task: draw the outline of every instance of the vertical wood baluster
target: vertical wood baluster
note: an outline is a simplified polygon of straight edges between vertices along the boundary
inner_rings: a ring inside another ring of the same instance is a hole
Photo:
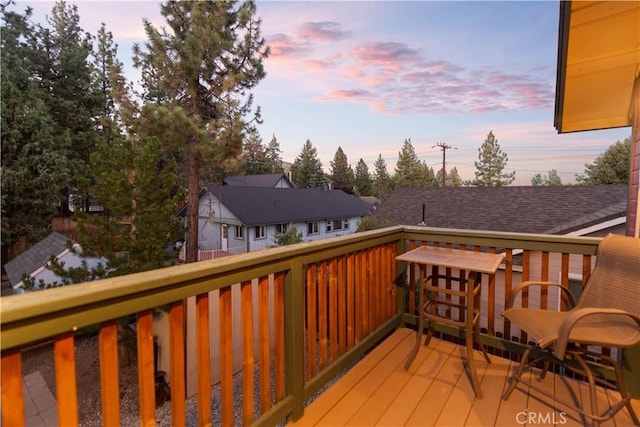
[[[269,320],[269,276],[264,276],[259,279],[259,303],[258,307],[259,323],[259,346],[260,386],[260,414],[265,412],[271,407],[270,388],[271,384],[270,377],[270,343]]]
[[[233,350],[232,329],[232,291],[230,285],[219,290],[219,313],[220,335],[220,370],[221,392],[222,426],[233,426],[234,421],[233,404],[233,358],[232,354]]]
[[[7,426],[22,426],[26,424],[25,415],[25,410],[23,390],[23,382],[21,353],[19,349],[13,349],[2,352],[0,368],[1,379],[0,388],[0,395],[2,399],[2,425]]]
[[[212,420],[211,407],[211,390],[210,379],[211,379],[210,338],[209,293],[204,293],[196,296],[196,347],[197,379],[198,411],[198,418],[201,425],[211,425]]]
[[[120,425],[119,392],[119,373],[118,350],[118,326],[116,321],[112,320],[101,325],[99,336],[99,349],[101,396],[102,413],[103,425],[108,426],[114,425],[115,426]]]
[[[246,281],[241,284],[241,306],[242,328],[242,391],[242,424],[245,426],[250,425],[253,420],[254,404],[254,371],[255,367],[254,352],[254,333],[252,289],[252,281]]]
[[[153,314],[151,310],[145,310],[137,314],[137,355],[139,394],[139,402],[141,425],[146,426],[155,426],[155,382],[154,373],[155,369],[154,362],[153,333],[152,322],[153,324]]]
[[[74,337],[73,332],[56,337],[54,343],[54,355],[56,386],[56,393],[58,404],[58,415],[59,425],[64,426],[74,426],[78,425],[78,414],[77,393],[75,359],[75,352]]]

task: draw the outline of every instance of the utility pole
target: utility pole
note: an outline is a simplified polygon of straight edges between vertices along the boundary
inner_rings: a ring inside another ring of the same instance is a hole
[[[446,161],[445,163],[446,157],[446,150],[449,149],[455,148],[450,145],[441,142],[431,147],[433,148],[437,147],[441,148],[443,154],[442,167],[442,187],[446,187],[446,168],[445,170]]]

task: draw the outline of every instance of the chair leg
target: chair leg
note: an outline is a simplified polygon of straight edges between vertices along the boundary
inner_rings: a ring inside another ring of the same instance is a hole
[[[547,373],[551,364],[551,360],[548,358],[544,360],[542,372],[541,371],[540,378],[541,380],[545,379]]]
[[[491,364],[491,360],[488,354],[484,345],[481,340],[479,321],[478,320],[475,324],[474,329],[475,337],[480,349],[482,352],[486,361]]]
[[[598,427],[600,425],[600,421],[596,419],[599,415],[597,407],[596,388],[596,382],[592,372],[587,365],[586,361],[582,358],[580,354],[574,353],[573,358],[581,367],[584,372],[584,374],[587,378],[587,381],[589,385],[590,407],[590,414],[592,415],[593,425],[594,427]]]
[[[528,362],[529,355],[532,348],[527,348],[524,352],[521,359],[520,363],[516,371],[511,378],[511,382],[509,386],[503,395],[503,400],[507,400],[515,389],[517,385],[517,383],[521,381],[521,377],[523,373]]]
[[[640,426],[640,421],[631,404],[630,397],[626,390],[626,386],[622,375],[622,371],[619,365],[616,361],[611,358],[607,356],[602,356],[602,359],[614,368],[618,390],[620,394],[622,399],[625,401],[625,405],[631,417],[633,422],[635,426]]]

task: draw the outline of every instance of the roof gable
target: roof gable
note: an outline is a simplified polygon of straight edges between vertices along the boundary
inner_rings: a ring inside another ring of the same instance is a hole
[[[293,188],[295,187],[288,178],[284,174],[280,173],[280,174],[247,175],[245,176],[233,176],[225,178],[224,185],[239,187],[251,187],[274,188],[277,186],[281,188]]]
[[[343,218],[359,217],[372,211],[372,206],[355,196],[347,194],[340,190],[330,190],[287,188],[268,188],[246,187],[222,186],[218,187],[209,187],[208,191],[240,219],[242,223],[249,226]]]
[[[416,225],[422,221],[422,205],[425,204],[425,221],[427,226],[449,228],[545,234],[564,234],[615,218],[625,216],[626,212],[628,189],[625,185],[610,185],[606,186],[553,186],[491,187],[402,188],[394,190],[374,214],[381,224],[390,225]]]
[[[24,274],[30,274],[47,263],[52,255],[57,256],[67,248],[67,244],[68,238],[60,233],[54,232],[47,237],[43,239],[9,262],[5,266],[5,270],[12,286],[20,282]]]

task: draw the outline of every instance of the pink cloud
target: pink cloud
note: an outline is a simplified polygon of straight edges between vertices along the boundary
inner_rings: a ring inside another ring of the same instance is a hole
[[[342,29],[339,23],[330,21],[304,23],[289,35],[277,34],[270,37],[268,42],[272,51],[271,57],[290,63],[292,67],[286,71],[309,81],[310,73],[322,72],[318,86],[320,94],[314,98],[322,102],[348,102],[361,104],[374,111],[384,113],[413,112],[418,114],[482,112],[524,110],[528,111],[552,108],[554,102],[553,73],[548,69],[538,69],[529,73],[510,74],[497,70],[464,67],[442,59],[429,57],[420,50],[402,42],[367,42],[352,46],[346,41],[351,35]],[[349,89],[340,88],[347,80]]]
[[[299,29],[295,32],[297,36],[302,39],[317,43],[326,42],[331,42],[345,39],[349,37],[351,33],[341,30],[341,24],[336,22],[325,21],[323,22],[307,22],[301,25]]]
[[[388,42],[384,43],[373,43],[360,45],[353,49],[352,53],[358,60],[364,63],[383,64],[395,64],[399,62],[405,62],[413,60],[418,57],[418,51],[409,47],[403,43]]]
[[[316,100],[324,102],[336,100],[341,101],[357,101],[371,99],[376,97],[370,92],[365,90],[355,89],[347,90],[343,89],[341,90],[332,90],[328,92],[326,96],[318,97]]]
[[[269,36],[267,39],[267,43],[271,51],[269,58],[274,59],[293,57],[298,57],[307,54],[310,50],[306,44],[299,42],[284,34],[279,33]]]

